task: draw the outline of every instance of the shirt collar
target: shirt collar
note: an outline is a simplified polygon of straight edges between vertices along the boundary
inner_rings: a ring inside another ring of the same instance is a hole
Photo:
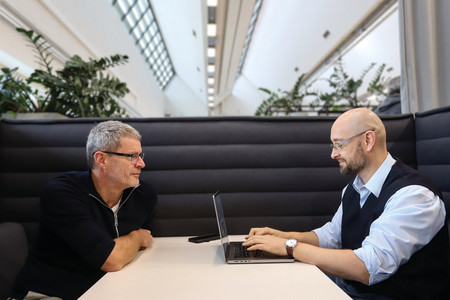
[[[87,190],[88,194],[91,194],[100,199],[102,199],[100,195],[97,191],[94,184],[92,177],[92,171],[93,170],[89,169],[86,183],[85,188],[86,186],[86,192]]]
[[[90,168],[87,172],[85,184],[85,189],[87,193],[94,196],[99,199],[101,199],[104,203],[104,201],[101,196],[96,189],[95,186],[94,182],[92,178],[92,171]],[[140,186],[140,182],[136,187],[131,187],[124,190],[122,195],[122,199],[128,199],[128,198],[132,191],[133,191],[138,187]]]
[[[365,188],[368,190],[378,198],[381,192],[382,186],[388,175],[393,165],[395,164],[396,160],[388,153],[386,158],[374,174],[365,185],[362,179],[357,175],[353,183],[354,188],[358,190]]]

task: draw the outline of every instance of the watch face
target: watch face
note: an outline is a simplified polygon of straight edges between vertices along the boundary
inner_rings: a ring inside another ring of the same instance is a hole
[[[290,247],[291,248],[295,247],[297,244],[297,240],[293,239],[290,239],[286,241],[286,246]]]

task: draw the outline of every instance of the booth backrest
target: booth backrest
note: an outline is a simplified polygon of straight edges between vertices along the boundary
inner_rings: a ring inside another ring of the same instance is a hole
[[[159,195],[159,200],[154,231],[155,236],[197,235],[215,232],[217,228],[211,196],[219,189],[223,194],[224,210],[230,234],[246,234],[251,226],[270,226],[284,230],[310,230],[322,225],[332,217],[340,202],[341,189],[346,185],[349,178],[340,174],[338,164],[330,158],[330,129],[335,117],[323,117],[261,118],[257,117],[207,117],[203,118],[123,119],[143,135],[142,142],[146,165],[141,176],[152,183]],[[60,173],[72,170],[86,170],[85,143],[90,129],[103,119],[71,119],[42,121],[4,120],[0,123],[0,222],[12,221],[23,224],[31,242],[35,237],[39,220],[39,197],[42,186],[51,178]],[[409,114],[382,118],[387,129],[388,147],[392,154],[411,166],[416,167],[416,142],[414,116]]]
[[[438,185],[442,192],[447,206],[447,218],[450,219],[449,208],[450,210],[450,107],[444,107],[416,114],[416,136],[417,140],[416,144],[417,158],[417,169],[429,177]]]

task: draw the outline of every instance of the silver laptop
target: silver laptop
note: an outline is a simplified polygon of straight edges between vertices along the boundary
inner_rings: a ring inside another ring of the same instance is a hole
[[[263,251],[258,250],[254,251],[247,251],[246,247],[242,246],[243,241],[241,242],[229,242],[225,221],[222,205],[220,192],[216,192],[213,196],[213,200],[215,209],[219,232],[223,250],[225,259],[228,264],[253,263],[273,263],[290,262],[294,262],[294,259],[287,256],[279,256]]]

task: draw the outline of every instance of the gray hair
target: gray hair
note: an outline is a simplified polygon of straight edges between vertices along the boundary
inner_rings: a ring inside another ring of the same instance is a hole
[[[141,136],[139,132],[135,129],[129,125],[118,121],[106,121],[98,124],[94,127],[91,130],[88,137],[86,147],[87,162],[90,169],[93,169],[95,165],[94,158],[94,154],[98,151],[114,151],[121,147],[123,137],[131,137],[136,139],[141,140]]]

